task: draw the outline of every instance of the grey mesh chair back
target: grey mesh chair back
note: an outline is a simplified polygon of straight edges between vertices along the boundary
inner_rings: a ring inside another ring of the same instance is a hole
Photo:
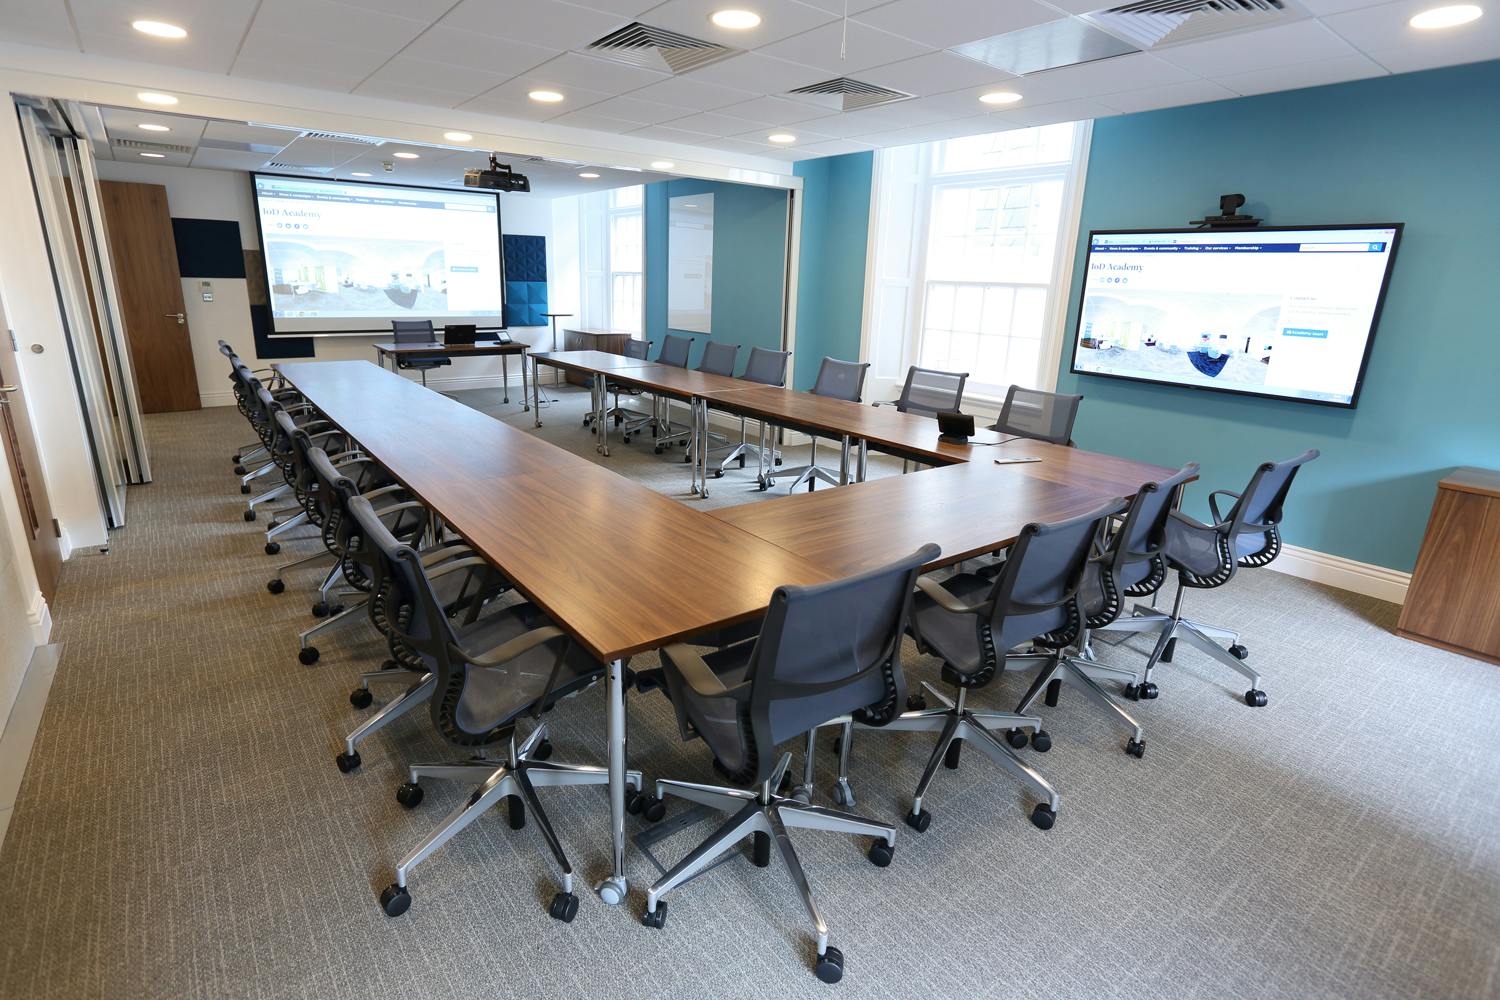
[[[692,342],[690,338],[683,337],[669,333],[664,336],[661,349],[656,360],[658,364],[686,368],[688,364]]]
[[[715,375],[733,376],[739,346],[710,340],[706,344],[697,370]]]
[[[430,320],[393,320],[392,324],[395,344],[419,344],[434,343],[437,339],[434,327]]]
[[[943,411],[958,411],[961,407],[965,385],[969,373],[956,373],[911,366],[900,396],[896,403],[898,411],[931,416]]]
[[[631,338],[625,341],[622,353],[625,357],[637,360],[644,360],[648,358],[649,348],[652,343],[648,340]]]
[[[1024,642],[1035,641],[1041,645],[1056,648],[1068,645],[1078,637],[1082,623],[1075,598],[1097,538],[1102,538],[1106,520],[1126,509],[1125,501],[1118,497],[1083,515],[1062,522],[1028,524],[1021,530],[991,591],[992,609],[988,622],[980,622],[983,653],[979,682],[988,681],[1006,651]]]
[[[773,386],[784,387],[786,383],[786,376],[791,352],[777,351],[755,346],[751,350],[745,370],[740,377],[745,380]]]
[[[812,390],[812,394],[856,402],[861,400],[864,380],[870,363],[851,362],[825,357],[822,361],[818,375]]]
[[[1077,412],[1082,396],[1054,393],[1012,385],[1008,392],[997,422],[991,428],[1002,433],[1064,445],[1072,445],[1072,434]]]
[[[1123,610],[1123,597],[1148,595],[1156,592],[1165,583],[1168,568],[1164,553],[1167,523],[1173,510],[1177,508],[1185,484],[1199,473],[1198,463],[1189,463],[1162,481],[1145,483],[1138,490],[1101,552],[1091,559],[1080,593],[1079,603],[1087,628],[1099,629],[1113,623]]]
[[[437,680],[430,706],[433,722],[446,739],[461,746],[483,746],[508,738],[522,715],[537,716],[557,698],[585,687],[603,673],[603,665],[584,654],[557,628],[546,625],[507,642],[499,648],[475,655],[466,652],[452,619],[445,614],[416,550],[400,541],[389,531],[367,499],[357,496],[348,503],[364,543],[380,554],[391,585],[385,597],[396,635],[411,648]],[[447,566],[466,564],[486,565],[476,556]]]
[[[748,701],[714,705],[686,692],[673,691],[674,700],[685,696],[699,702],[693,716],[725,715],[736,720],[734,745],[728,745],[727,727],[709,727],[697,720],[700,729],[719,729],[718,734],[703,733],[731,779],[745,785],[767,781],[776,765],[775,747],[843,714],[862,712],[870,722],[887,721],[903,709],[906,688],[900,664],[900,644],[910,609],[915,580],[923,565],[936,559],[941,549],[930,543],[903,559],[857,576],[812,587],[784,586],[774,592],[744,673],[750,685]]]
[[[1263,566],[1275,559],[1282,547],[1279,525],[1283,518],[1283,506],[1293,481],[1301,467],[1319,457],[1318,449],[1311,449],[1296,457],[1279,463],[1264,463],[1257,468],[1244,492],[1238,495],[1232,509],[1221,518],[1217,509],[1216,497],[1226,494],[1221,491],[1211,496],[1210,501],[1217,521],[1229,522],[1228,533],[1237,562],[1242,566]]]

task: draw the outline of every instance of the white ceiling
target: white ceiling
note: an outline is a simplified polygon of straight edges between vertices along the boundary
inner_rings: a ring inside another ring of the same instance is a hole
[[[848,25],[841,20],[842,0],[153,0],[0,0],[0,36],[9,41],[451,109],[462,109],[791,160],[909,142],[1207,101],[1500,57],[1500,10],[1464,27],[1422,33],[1407,26],[1412,13],[1451,0],[1288,0],[1295,7],[1276,26],[1157,47],[1150,51],[1017,77],[945,50],[963,43],[1111,6],[1120,0],[850,0]],[[610,62],[581,52],[594,40],[634,20],[746,50],[728,59],[679,76]],[[916,94],[916,101],[841,114],[786,92],[840,74]],[[727,31],[710,24],[711,12],[729,6],[757,11],[763,22],[751,31]],[[176,23],[190,32],[186,41],[162,41],[133,31],[129,22],[141,16]],[[1022,103],[994,110],[978,102],[978,94],[999,87],[1023,94]],[[537,104],[526,93],[540,87],[565,93],[562,104]],[[766,142],[772,130],[799,136],[791,147]]]
[[[84,122],[97,158],[136,163],[251,171],[440,187],[462,187],[465,169],[486,166],[489,151],[380,140],[366,142],[319,139],[298,130],[115,107],[84,106]],[[551,198],[668,179],[670,175],[646,171],[639,172],[561,161],[547,161],[497,152],[499,159],[530,179],[532,197]],[[140,129],[141,124],[162,125],[170,130],[165,132]],[[395,157],[396,152],[417,153],[417,159]],[[600,174],[597,179],[580,178],[580,171]],[[143,151],[164,154],[159,157],[141,157]],[[368,173],[370,177],[354,177],[355,172]]]

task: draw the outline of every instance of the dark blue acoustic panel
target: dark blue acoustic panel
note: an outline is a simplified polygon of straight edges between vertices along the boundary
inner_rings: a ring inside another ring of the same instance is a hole
[[[503,240],[505,263],[506,297],[505,322],[508,327],[546,326],[548,321],[544,315],[548,311],[548,301],[546,261],[546,245],[544,237],[524,235],[504,235]]]
[[[172,218],[172,224],[181,278],[246,278],[238,223],[234,221],[186,218]]]
[[[280,359],[311,358],[315,356],[313,339],[309,337],[272,336],[272,323],[271,308],[267,305],[254,305],[249,306],[256,357],[263,359]]]

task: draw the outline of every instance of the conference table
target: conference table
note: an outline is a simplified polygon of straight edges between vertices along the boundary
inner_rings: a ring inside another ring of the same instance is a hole
[[[1170,469],[1033,441],[990,438],[958,446],[938,441],[934,421],[888,409],[839,401],[683,370],[591,351],[531,355],[537,362],[586,373],[595,381],[597,414],[610,378],[691,399],[697,432],[704,433],[710,405],[869,444],[939,466],[912,474],[855,483],[843,488],[770,499],[711,513],[692,508],[376,365],[360,361],[284,362],[273,365],[288,383],[509,580],[515,588],[607,667],[606,729],[613,873],[596,886],[602,899],[614,905],[624,900],[626,738],[623,670],[628,657],[756,619],[781,585],[815,585],[892,561],[933,540],[943,548],[928,570],[1010,545],[1026,523],[1073,517],[1170,474]]]
[[[496,356],[501,357],[502,373],[503,402],[509,403],[508,378],[508,358],[513,355],[521,355],[522,397],[525,408],[530,409],[530,399],[527,389],[527,371],[525,362],[526,344],[511,340],[479,340],[471,344],[438,342],[422,343],[408,343],[378,342],[373,345],[377,358],[377,364],[384,368],[387,357],[392,360],[393,369],[402,355],[439,355],[449,358],[481,357]]]

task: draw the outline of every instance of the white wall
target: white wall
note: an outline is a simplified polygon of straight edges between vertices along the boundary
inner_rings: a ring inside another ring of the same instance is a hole
[[[239,223],[242,248],[255,249],[258,245],[250,176],[246,172],[98,160],[97,167],[100,179],[164,185],[172,217],[229,220]],[[227,370],[216,346],[219,339],[229,342],[252,367],[263,367],[255,356],[245,279],[212,279],[214,302],[202,301],[200,278],[183,278],[183,291],[202,403],[206,406],[229,405],[234,401],[227,380]],[[553,273],[552,211],[550,201],[541,195],[501,193],[501,226],[506,234],[543,236],[548,239],[549,278]],[[494,357],[456,360],[452,366],[429,374],[429,386],[455,388],[499,385],[502,361]],[[320,359],[376,359],[371,344],[387,336],[314,337],[314,355]],[[530,345],[550,344],[549,328],[512,328],[511,336]],[[520,387],[520,366],[512,358],[508,372],[513,385]]]

